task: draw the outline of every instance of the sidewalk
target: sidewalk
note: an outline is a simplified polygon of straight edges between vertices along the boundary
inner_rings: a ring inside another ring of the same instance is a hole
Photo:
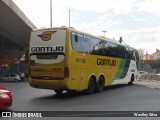
[[[141,79],[140,80],[134,81],[134,84],[140,85],[152,88],[159,89],[160,89],[160,80],[149,80],[145,79],[147,80]]]

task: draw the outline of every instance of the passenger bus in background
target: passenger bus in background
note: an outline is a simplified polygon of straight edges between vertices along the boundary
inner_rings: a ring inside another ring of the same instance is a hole
[[[31,87],[37,88],[48,89],[52,89],[58,94],[62,93],[64,90],[71,91],[84,91],[88,94],[95,92],[99,92],[103,91],[104,87],[116,84],[126,83],[132,85],[134,80],[138,77],[138,70],[139,58],[137,50],[129,46],[123,45],[119,42],[113,39],[98,37],[87,33],[81,32],[73,28],[63,27],[58,28],[53,28],[34,30],[32,31],[30,39],[30,46],[29,51],[30,59],[29,72],[30,70],[29,83]]]

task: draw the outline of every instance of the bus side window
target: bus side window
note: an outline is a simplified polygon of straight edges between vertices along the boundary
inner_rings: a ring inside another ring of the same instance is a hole
[[[90,53],[91,52],[90,41],[90,37],[85,35],[84,36],[82,42],[82,52],[85,53]]]
[[[72,32],[71,34],[72,48],[77,51],[80,52],[82,52],[82,45],[83,35]]]
[[[119,44],[117,47],[117,57],[120,58],[121,58],[121,46]]]
[[[117,56],[116,53],[117,55],[116,51],[117,45],[113,43],[109,42],[107,42],[109,53],[108,57],[109,56],[112,57],[116,57]]]
[[[104,41],[99,43],[99,49],[98,47],[99,51],[99,54],[103,56],[107,56],[108,52],[107,47],[107,43]]]
[[[134,51],[134,50],[130,48],[130,55],[132,60],[135,60]]]
[[[135,52],[136,60],[140,61],[138,60],[140,60],[138,51],[136,49]]]
[[[127,57],[125,58],[130,59],[131,57],[130,56],[130,52],[128,47],[126,47],[126,55]]]
[[[100,40],[95,38],[92,38],[91,36],[90,42],[91,50],[91,54],[98,55],[99,55],[98,47]]]

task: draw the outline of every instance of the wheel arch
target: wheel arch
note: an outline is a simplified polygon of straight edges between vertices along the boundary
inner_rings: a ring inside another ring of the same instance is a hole
[[[135,75],[136,74],[132,73],[131,77],[131,81],[133,78],[133,82],[135,79]]]
[[[133,85],[133,83],[135,79],[135,75],[136,74],[132,73],[130,79],[131,80],[127,83],[130,85]]]
[[[97,79],[95,74],[94,74],[90,75],[90,77],[88,78],[88,82],[90,78],[94,78],[93,79],[96,84]]]

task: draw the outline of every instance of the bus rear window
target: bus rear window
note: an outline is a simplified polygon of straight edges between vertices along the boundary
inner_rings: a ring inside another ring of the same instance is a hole
[[[53,59],[53,60],[58,58],[58,55],[37,55],[37,59]]]

